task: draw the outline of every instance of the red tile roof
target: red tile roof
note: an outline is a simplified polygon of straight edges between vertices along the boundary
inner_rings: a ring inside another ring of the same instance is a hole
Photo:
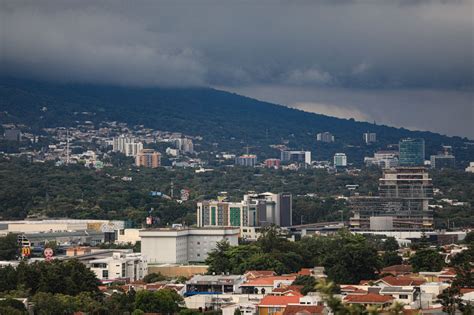
[[[460,291],[461,294],[465,294],[467,293],[474,292],[474,288],[461,288]]]
[[[304,295],[299,292],[300,291],[290,289],[288,288],[277,288],[273,290],[272,291],[271,295],[278,295],[274,293],[278,293],[281,296],[298,296],[302,297]]]
[[[378,282],[382,281],[387,284],[391,286],[418,286],[426,282],[426,280],[417,278],[413,278],[404,276],[400,276],[396,277],[392,276],[386,276],[376,281]]]
[[[302,268],[298,273],[298,275],[303,275],[301,276],[305,275],[310,276],[312,274],[312,270],[309,268]]]
[[[323,314],[324,308],[324,306],[314,305],[294,305],[290,304],[292,305],[287,305],[283,313],[283,315],[294,315],[300,313],[304,313],[308,314],[315,315]]]
[[[300,296],[275,296],[267,295],[260,301],[259,306],[285,306],[289,304],[298,304],[300,299]]]
[[[408,273],[412,272],[412,266],[410,265],[394,265],[383,268],[381,271],[381,273],[392,273],[397,274],[404,273]]]
[[[270,276],[274,276],[276,275],[274,271],[268,270],[260,270],[262,271],[254,270],[250,270],[245,273],[245,275],[255,278],[262,277]]]
[[[345,302],[350,303],[358,303],[377,304],[382,304],[387,303],[395,299],[391,296],[375,294],[376,293],[369,293],[365,295],[347,295],[344,299]]]
[[[350,294],[366,294],[367,292],[368,291],[352,286],[341,286],[341,291]]]

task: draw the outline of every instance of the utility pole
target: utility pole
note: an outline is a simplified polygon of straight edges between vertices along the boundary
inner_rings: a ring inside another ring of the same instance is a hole
[[[67,137],[66,155],[66,164],[68,165],[70,163],[69,148],[69,132],[67,127],[66,137]]]

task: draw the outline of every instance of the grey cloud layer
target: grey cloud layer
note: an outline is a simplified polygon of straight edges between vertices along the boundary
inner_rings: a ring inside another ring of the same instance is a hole
[[[291,86],[374,87],[473,88],[473,36],[472,1],[219,1],[89,1],[6,1],[1,8],[1,53],[2,71],[11,74],[72,81],[110,83],[132,85],[218,85],[234,86],[257,84],[282,84]]]

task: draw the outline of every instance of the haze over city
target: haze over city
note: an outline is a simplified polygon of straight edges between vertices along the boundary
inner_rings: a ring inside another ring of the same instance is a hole
[[[474,138],[473,113],[473,2],[468,0],[446,1],[221,1],[140,1],[128,2],[84,1],[72,3],[48,1],[5,1],[2,7],[2,73],[8,75],[71,82],[114,84],[130,86],[211,86],[313,112],[391,125]]]

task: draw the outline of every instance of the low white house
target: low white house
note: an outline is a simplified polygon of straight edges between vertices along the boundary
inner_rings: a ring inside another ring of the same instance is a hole
[[[382,295],[388,295],[393,297],[396,301],[407,305],[412,303],[416,298],[416,292],[414,287],[390,287],[386,286],[381,289],[379,293]]]
[[[128,254],[121,252],[114,252],[112,256],[110,257],[103,258],[90,261],[91,270],[96,274],[97,278],[103,282],[107,282],[117,280],[126,280],[135,281],[141,279],[148,274],[148,266],[147,259],[139,253],[134,253]]]

